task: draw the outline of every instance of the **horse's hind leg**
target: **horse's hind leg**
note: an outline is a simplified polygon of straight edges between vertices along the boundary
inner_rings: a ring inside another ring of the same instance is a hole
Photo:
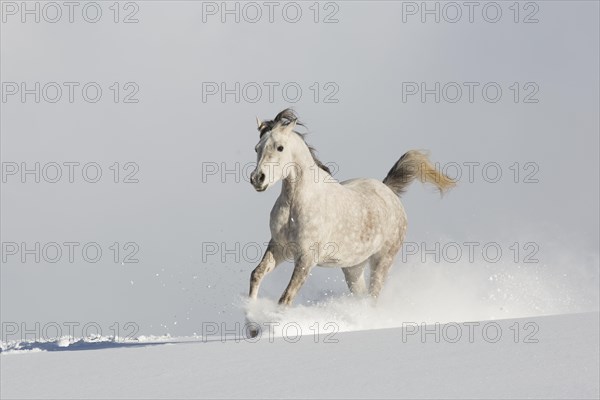
[[[387,277],[390,268],[393,263],[396,251],[384,250],[370,257],[371,270],[369,290],[369,293],[372,298],[376,300],[380,293]]]
[[[362,263],[351,267],[342,268],[345,278],[347,284],[351,293],[355,295],[364,296],[367,292],[367,290],[364,275],[364,269],[367,263],[366,261]]]

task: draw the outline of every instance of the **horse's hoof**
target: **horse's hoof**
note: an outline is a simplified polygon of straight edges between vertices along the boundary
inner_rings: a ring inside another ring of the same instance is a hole
[[[259,334],[260,333],[259,329],[258,329],[254,327],[248,327],[246,333],[247,337],[251,339],[254,338],[256,338]]]

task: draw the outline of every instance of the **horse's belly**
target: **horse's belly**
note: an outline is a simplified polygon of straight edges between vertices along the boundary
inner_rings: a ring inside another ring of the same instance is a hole
[[[341,268],[353,266],[358,265],[367,260],[365,259],[357,261],[358,260],[349,260],[345,262],[342,261],[338,262],[321,262],[316,265],[320,267],[331,268]]]
[[[378,250],[380,244],[378,240],[375,240],[368,243],[330,242],[323,247],[323,251],[316,264],[323,267],[348,267],[360,264],[365,261]]]

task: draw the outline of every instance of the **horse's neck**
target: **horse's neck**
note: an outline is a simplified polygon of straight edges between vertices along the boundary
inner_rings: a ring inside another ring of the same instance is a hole
[[[328,188],[327,185],[335,185],[340,183],[335,182],[329,174],[317,166],[311,158],[311,163],[301,167],[302,174],[298,176],[289,176],[283,180],[281,193],[280,196],[290,205],[295,201],[310,197]]]
[[[285,202],[290,205],[295,202],[300,202],[304,199],[309,199],[315,194],[326,189],[328,185],[336,185],[330,174],[320,168],[317,164],[305,143],[302,143],[300,149],[295,154],[293,162],[297,168],[291,168],[290,173],[283,181],[280,197],[284,198]]]

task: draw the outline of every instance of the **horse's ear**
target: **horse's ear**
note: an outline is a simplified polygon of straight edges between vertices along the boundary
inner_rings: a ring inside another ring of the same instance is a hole
[[[285,131],[287,132],[291,132],[295,129],[296,125],[296,121],[295,119],[290,122],[290,123],[286,125]]]
[[[259,116],[256,116],[257,127],[259,130],[262,124],[262,121],[257,117]]]

